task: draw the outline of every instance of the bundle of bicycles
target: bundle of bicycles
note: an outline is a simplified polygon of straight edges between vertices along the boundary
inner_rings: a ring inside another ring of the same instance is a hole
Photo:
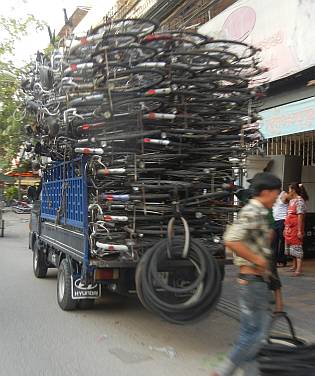
[[[179,235],[211,240],[222,233],[228,217],[235,209],[231,186],[240,172],[242,162],[249,151],[259,146],[260,138],[256,122],[258,118],[259,100],[265,91],[264,70],[259,65],[258,49],[241,42],[212,39],[196,33],[181,31],[157,31],[158,25],[151,21],[139,19],[107,22],[91,30],[85,36],[72,36],[62,47],[55,50],[50,59],[39,53],[36,63],[22,86],[27,96],[26,110],[34,115],[35,123],[26,129],[32,142],[28,146],[36,155],[49,157],[53,161],[66,161],[82,155],[88,155],[90,235],[91,251],[96,257],[111,257],[132,251],[132,257],[136,258],[145,250],[172,233]]]

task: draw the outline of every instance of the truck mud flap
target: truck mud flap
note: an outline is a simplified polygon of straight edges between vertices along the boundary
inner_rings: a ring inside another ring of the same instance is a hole
[[[101,295],[101,285],[97,283],[91,284],[87,286],[83,286],[80,282],[81,282],[80,275],[72,275],[71,278],[71,291],[72,299],[76,300],[83,299],[96,299],[100,297]]]

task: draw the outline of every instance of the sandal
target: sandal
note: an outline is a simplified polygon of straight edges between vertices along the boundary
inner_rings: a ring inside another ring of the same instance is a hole
[[[293,272],[295,273],[291,276],[294,277],[299,277],[303,274],[300,272]]]
[[[293,267],[291,267],[291,269],[290,267],[288,271],[293,272],[295,272],[297,270]]]

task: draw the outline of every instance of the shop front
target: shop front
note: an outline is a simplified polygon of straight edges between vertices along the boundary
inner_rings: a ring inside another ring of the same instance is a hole
[[[304,245],[306,254],[315,256],[315,196],[313,193],[315,190],[315,97],[308,98],[271,108],[261,112],[262,120],[260,123],[260,130],[266,140],[265,149],[266,155],[274,161],[274,165],[271,171],[277,174],[284,182],[284,187],[293,181],[300,181],[305,187],[309,194],[310,199],[307,203],[307,207],[305,241]]]

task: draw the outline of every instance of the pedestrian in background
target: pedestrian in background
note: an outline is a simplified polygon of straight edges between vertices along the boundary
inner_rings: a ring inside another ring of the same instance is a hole
[[[274,238],[272,244],[272,248],[274,252],[277,266],[281,266],[285,267],[287,263],[287,258],[285,254],[285,247],[284,234],[283,236],[284,230],[284,225],[285,219],[287,215],[288,209],[288,203],[289,201],[287,192],[282,191],[278,197],[273,207],[273,217],[275,221],[274,228]]]
[[[294,272],[293,276],[297,277],[301,275],[302,268],[303,250],[304,227],[306,207],[306,202],[308,199],[308,195],[303,185],[296,183],[291,183],[289,186],[289,191],[288,196],[289,200],[288,213],[285,222],[284,236],[285,240],[285,254],[293,258],[293,266],[290,270]]]
[[[231,226],[227,228],[224,238],[226,247],[232,250],[234,254],[234,263],[239,266],[240,272],[238,280],[240,291],[240,333],[239,338],[227,359],[220,370],[215,371],[211,376],[232,376],[238,368],[243,368],[246,376],[258,375],[258,365],[256,361],[256,357],[264,340],[268,334],[271,320],[271,301],[272,296],[269,288],[270,266],[272,259],[272,253],[270,245],[271,233],[269,214],[280,192],[281,186],[281,180],[269,173],[264,172],[255,175],[251,183],[253,198],[241,210],[238,217]]]
[[[282,286],[281,281],[278,273],[277,266],[277,261],[273,246],[271,246],[272,250],[273,250],[270,262],[270,271],[269,286],[270,290],[274,293],[275,305],[274,313],[284,312],[283,311],[284,304],[283,306]],[[270,229],[270,244],[273,245],[274,240],[276,235],[276,222],[273,216],[273,210],[269,209],[268,213],[268,217]]]

